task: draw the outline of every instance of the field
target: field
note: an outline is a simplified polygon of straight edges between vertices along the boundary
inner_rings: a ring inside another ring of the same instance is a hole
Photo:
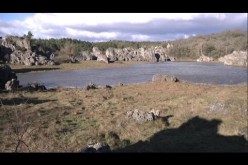
[[[88,144],[102,141],[108,144],[114,152],[217,152],[221,151],[226,152],[248,152],[247,133],[247,84],[232,86],[205,85],[184,83],[150,83],[125,85],[123,86],[116,86],[111,89],[102,88],[93,90],[56,88],[45,91],[34,91],[20,90],[13,93],[1,91],[0,96],[0,152],[78,152]],[[160,118],[154,121],[149,121],[142,123],[138,123],[133,120],[126,117],[126,112],[136,109],[148,112],[153,109],[160,110]]]

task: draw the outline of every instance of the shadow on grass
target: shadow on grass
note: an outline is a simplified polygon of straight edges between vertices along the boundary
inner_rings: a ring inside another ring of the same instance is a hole
[[[22,68],[20,69],[14,69],[12,70],[16,73],[24,73],[31,72],[42,71],[57,70],[61,68]]]
[[[163,130],[153,135],[149,140],[145,141],[140,141],[135,144],[128,146],[124,148],[115,150],[114,152],[248,152],[248,141],[245,140],[244,136],[225,136],[218,134],[218,127],[222,121],[216,119],[209,121],[197,116],[190,119],[186,122],[182,124],[179,128],[175,129],[169,129]]]
[[[27,104],[39,104],[47,102],[56,101],[54,100],[39,100],[36,98],[28,98],[22,97],[24,98],[18,98],[4,99],[0,99],[1,103],[0,101],[0,106],[5,105],[12,105]]]

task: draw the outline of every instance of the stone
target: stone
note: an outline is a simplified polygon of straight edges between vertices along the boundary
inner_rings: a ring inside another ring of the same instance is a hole
[[[87,147],[83,148],[82,148],[80,152],[83,153],[107,153],[111,152],[111,150],[109,146],[110,145],[108,145],[104,143],[99,142],[94,144],[89,144]]]
[[[97,86],[94,84],[90,83],[86,88],[86,90],[95,89],[97,89]]]
[[[112,86],[108,85],[107,86],[106,84],[105,89],[112,89]]]
[[[40,83],[32,83],[31,85],[30,83],[30,88],[31,90],[40,91],[45,91],[48,89],[43,85],[38,84]]]
[[[233,51],[233,53],[223,56],[225,57],[221,57],[217,60],[224,63],[224,65],[232,65],[243,66],[247,66],[247,52],[245,51]]]
[[[177,82],[180,80],[178,78],[172,75],[160,74],[155,74],[152,79],[152,82]]]
[[[131,118],[140,123],[148,121],[152,121],[155,120],[155,117],[153,113],[152,113],[141,111],[137,109],[133,110],[135,111],[128,111],[126,114],[127,118]]]
[[[212,57],[204,56],[206,55],[202,55],[195,61],[200,62],[209,62],[214,61]]]
[[[9,81],[5,84],[5,89],[8,91],[15,91],[19,86],[19,81],[15,79],[13,79]]]
[[[37,50],[38,48],[33,51],[31,49],[30,41],[26,37],[8,36],[1,44],[1,56],[5,58],[3,60],[8,63],[15,64],[19,64],[31,66],[32,65],[47,65],[48,62],[53,60],[54,55],[52,55],[51,59],[49,59],[45,56],[51,53],[50,52],[41,54],[37,54],[36,52],[41,52]]]

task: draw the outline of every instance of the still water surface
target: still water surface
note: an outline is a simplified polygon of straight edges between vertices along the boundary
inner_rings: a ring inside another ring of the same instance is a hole
[[[243,68],[230,66],[226,66],[222,64],[187,62],[164,62],[166,63],[143,64],[137,64],[126,67],[107,68],[95,69],[79,70],[61,71],[55,70],[57,71],[36,72],[32,73],[22,73],[17,75],[21,85],[26,85],[32,82],[37,82],[43,84],[48,88],[61,86],[62,87],[85,87],[91,82],[97,85],[115,85],[121,82],[125,84],[130,83],[137,83],[148,82],[152,80],[153,75],[158,73],[171,74],[177,76],[181,80],[196,83],[218,84],[227,85],[238,84],[243,83],[247,83],[247,68]]]

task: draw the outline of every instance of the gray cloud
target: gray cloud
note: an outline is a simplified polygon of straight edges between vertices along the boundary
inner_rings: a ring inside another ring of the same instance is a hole
[[[161,41],[172,40],[182,38],[186,36],[191,36],[195,34],[207,34],[219,32],[236,29],[247,30],[247,15],[246,18],[243,14],[234,13],[236,14],[228,13],[222,19],[214,17],[205,17],[202,15],[200,15],[191,20],[179,20],[157,19],[153,20],[146,23],[124,23],[126,22],[118,23],[106,24],[90,25],[80,24],[82,25],[59,26],[48,24],[41,24],[42,28],[48,30],[43,33],[39,32],[34,33],[34,37],[41,38],[48,36],[52,38],[57,38],[66,37],[73,38],[90,41],[105,41],[111,39],[104,37],[98,37],[83,35],[72,35],[65,29],[68,28],[79,31],[86,31],[96,33],[96,34],[106,32],[115,32],[117,37],[112,37],[111,40],[137,40],[137,38],[133,38],[132,36],[148,36],[148,40],[155,41]],[[13,29],[18,28],[14,25],[0,20],[0,35],[5,35],[5,31],[1,30],[1,27],[9,27]],[[138,40],[142,40],[142,37],[141,38]]]
[[[84,25],[72,26],[70,27],[79,30],[86,30],[96,32],[108,32],[115,31],[113,32],[131,33],[136,34],[138,33],[146,35],[153,35],[167,33],[186,33],[184,34],[193,33],[204,34],[213,32],[217,32],[226,30],[231,29],[243,29],[243,30],[247,29],[247,20],[245,19],[239,20],[241,19],[236,19],[235,15],[227,14],[227,16],[224,20],[220,20],[216,18],[208,18],[210,17],[204,18],[198,17],[193,20],[187,21],[189,20],[167,20],[159,19],[151,21],[147,23],[138,24],[128,23],[105,24],[101,24],[96,26],[88,26]]]

